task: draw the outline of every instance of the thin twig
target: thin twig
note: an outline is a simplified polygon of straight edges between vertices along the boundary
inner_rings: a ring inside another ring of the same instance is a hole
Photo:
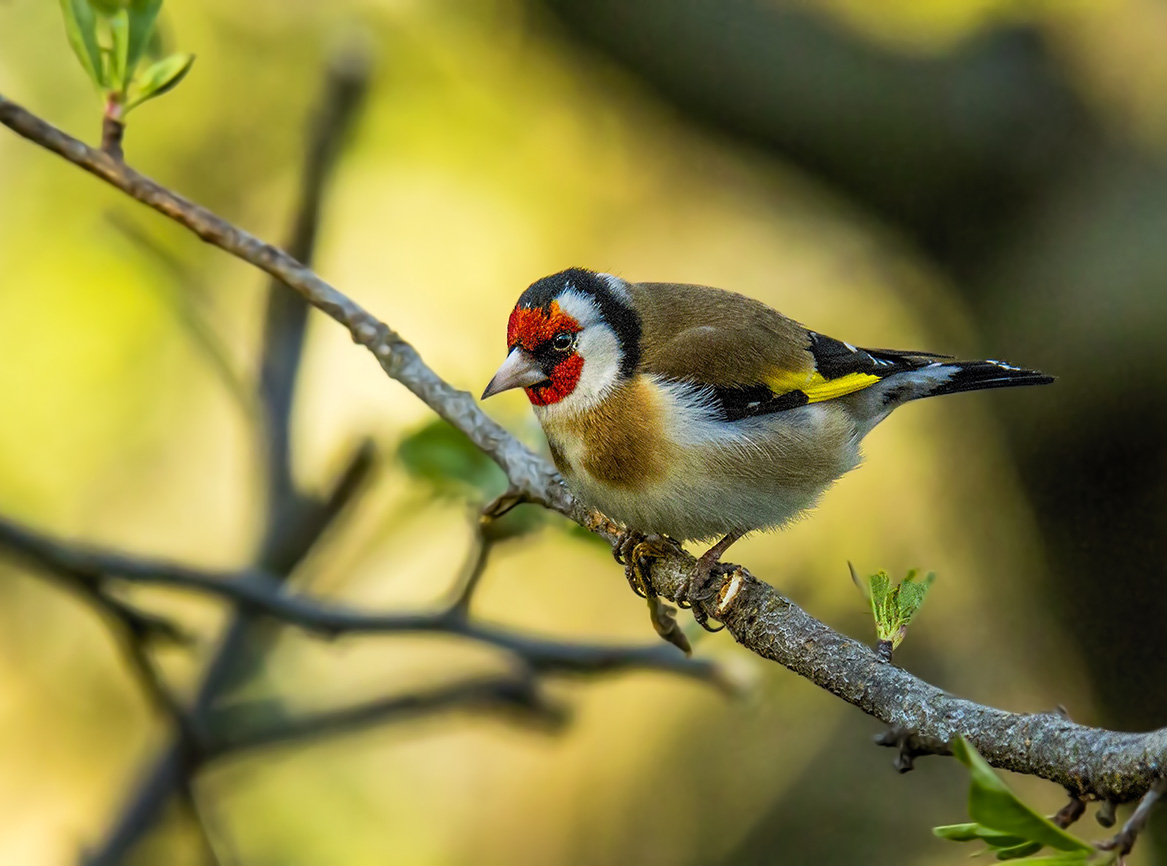
[[[1086,801],[1072,794],[1069,800],[1055,815],[1051,820],[1062,829],[1066,829],[1078,821],[1086,811]]]
[[[205,572],[168,562],[73,546],[48,537],[0,516],[0,548],[20,555],[39,566],[64,573],[101,574],[147,585],[176,588],[204,593],[327,638],[349,635],[395,634],[416,632],[442,633],[495,647],[520,658],[538,670],[560,673],[601,672],[634,668],[678,672],[721,685],[716,667],[707,660],[690,660],[666,644],[632,645],[593,645],[542,639],[504,628],[469,621],[447,609],[427,612],[373,614],[292,594],[273,575],[259,571],[245,571],[234,574]]]
[[[124,160],[123,145],[125,126],[120,100],[110,96],[106,102],[102,123],[101,149],[113,159],[119,161]]]
[[[466,681],[426,691],[386,697],[302,716],[283,719],[256,729],[250,729],[244,724],[236,726],[233,732],[211,746],[206,759],[216,760],[267,747],[279,746],[343,734],[392,721],[451,711],[501,711],[516,714],[549,730],[559,729],[566,720],[565,710],[548,702],[530,678],[507,676]],[[247,705],[232,707],[232,713],[240,718],[260,716]]]
[[[140,610],[110,593],[106,573],[83,560],[68,561],[62,558],[32,556],[32,560],[62,585],[74,591],[89,603],[110,623],[113,636],[133,675],[155,709],[179,730],[185,730],[189,724],[188,716],[169,688],[162,673],[150,654],[149,644],[160,641],[183,645],[191,644],[191,637],[171,620]],[[6,527],[0,527],[1,537]],[[5,542],[0,538],[0,548]]]
[[[140,779],[135,789],[135,795],[127,803],[97,850],[86,855],[85,866],[119,866],[139,839],[155,822],[162,809],[176,792],[181,790],[197,764],[194,756],[184,750],[184,744],[177,739],[170,741]]]
[[[476,525],[470,554],[452,601],[447,610],[447,615],[456,619],[467,619],[474,594],[478,587],[486,567],[495,542],[484,534],[481,520]]]
[[[1143,797],[1121,831],[1112,838],[1097,845],[1100,850],[1117,851],[1121,859],[1132,850],[1151,813],[1160,800],[1167,792],[1167,777],[1157,779]]]
[[[873,738],[875,745],[896,748],[898,753],[892,764],[899,773],[906,773],[914,770],[914,761],[917,757],[932,755],[951,755],[952,752],[947,742],[922,735],[914,731],[897,726]]]

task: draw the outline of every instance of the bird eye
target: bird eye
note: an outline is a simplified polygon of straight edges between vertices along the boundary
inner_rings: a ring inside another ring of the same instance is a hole
[[[561,352],[569,350],[574,345],[574,336],[568,332],[559,332],[552,340],[552,345],[554,349]]]

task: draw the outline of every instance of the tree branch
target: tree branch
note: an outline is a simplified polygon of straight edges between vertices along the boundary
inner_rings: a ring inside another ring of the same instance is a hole
[[[706,605],[708,613],[722,622],[736,639],[760,655],[780,663],[891,726],[913,731],[919,740],[948,742],[962,733],[994,767],[1041,777],[1057,783],[1078,797],[1126,802],[1140,797],[1160,773],[1167,750],[1167,728],[1143,734],[1117,732],[1075,724],[1055,713],[1024,714],[1006,712],[954,697],[899,668],[879,660],[869,647],[834,631],[740,568],[716,582],[714,600]],[[674,560],[653,570],[653,584],[664,595],[674,598],[693,568],[689,562]]]
[[[296,381],[302,358],[309,307],[303,298],[274,277],[269,282],[259,380],[259,394],[265,420],[264,431],[267,442],[267,507],[274,516],[299,502],[292,475],[291,419]],[[345,141],[355,123],[369,84],[370,62],[364,53],[346,49],[332,58],[325,79],[324,91],[310,122],[306,160],[301,174],[299,202],[287,249],[290,256],[302,262],[310,262],[314,254],[326,189]],[[268,522],[277,533],[280,521],[274,518]]]
[[[1119,733],[1077,725],[1054,714],[1013,714],[954,697],[879,659],[869,647],[837,633],[740,568],[714,580],[711,599],[699,603],[705,613],[723,622],[737,641],[763,657],[778,662],[889,725],[910,729],[924,738],[948,741],[962,733],[992,765],[1055,781],[1077,796],[1122,802],[1136,799],[1148,790],[1167,762],[1167,729],[1144,734]],[[0,123],[95,175],[196,233],[199,237],[277,277],[350,331],[355,341],[371,350],[383,368],[501,465],[516,493],[568,516],[612,543],[620,537],[621,527],[575,503],[550,467],[483,413],[469,394],[456,390],[435,374],[399,335],[290,256],[63,133],[0,96]],[[695,569],[694,557],[678,552],[656,561],[649,578],[653,592],[676,602]],[[285,598],[275,604],[290,613],[297,602]]]
[[[496,677],[460,682],[423,692],[391,696],[284,720],[255,729],[237,727],[234,733],[212,744],[208,751],[207,760],[216,760],[261,748],[280,746],[346,733],[384,723],[453,710],[507,712],[538,723],[551,730],[560,729],[566,720],[565,710],[547,701],[532,679],[512,676]],[[231,708],[243,718],[253,714],[250,705]]]
[[[122,578],[128,582],[200,592],[330,639],[345,635],[401,634],[422,632],[447,634],[487,645],[512,655],[531,668],[543,672],[568,673],[595,673],[634,669],[658,670],[685,674],[732,690],[721,671],[707,659],[689,659],[668,645],[656,643],[644,645],[592,645],[536,638],[515,631],[470,621],[456,607],[429,612],[375,614],[364,612],[290,593],[275,576],[257,569],[236,574],[206,572],[161,560],[140,558],[62,543],[0,516],[0,548],[21,556],[37,566],[76,580],[95,575]]]

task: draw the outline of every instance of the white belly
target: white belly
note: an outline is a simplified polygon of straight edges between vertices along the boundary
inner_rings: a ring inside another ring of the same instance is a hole
[[[669,452],[674,456],[665,475],[637,488],[616,487],[592,476],[584,469],[578,443],[561,443],[566,480],[575,493],[588,504],[636,530],[666,534],[680,540],[710,539],[732,532],[781,527],[811,507],[836,479],[859,463],[860,435],[849,415],[837,408],[815,405],[730,423],[687,417],[688,424],[668,426],[674,433]]]

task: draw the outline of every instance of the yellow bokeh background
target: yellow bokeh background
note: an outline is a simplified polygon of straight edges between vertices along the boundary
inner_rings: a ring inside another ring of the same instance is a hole
[[[320,274],[396,329],[453,385],[477,394],[502,356],[505,319],[520,290],[539,276],[577,264],[641,279],[710,283],[757,297],[810,326],[856,344],[1025,358],[1026,345],[990,345],[954,288],[899,235],[789,166],[692,126],[619,69],[575,48],[536,7],[511,0],[170,3],[164,16],[169,39],[199,58],[182,86],[131,115],[125,149],[132,165],[268,240],[284,238],[293,208],[305,129],[329,51],[356,37],[376,62],[370,99],[332,185],[315,263]],[[696,649],[752,684],[749,698],[731,701],[701,683],[654,672],[554,681],[549,690],[572,709],[570,726],[556,735],[469,712],[398,723],[311,745],[263,750],[209,769],[197,784],[215,827],[244,864],[822,863],[821,835],[852,839],[863,864],[961,863],[967,851],[930,838],[931,825],[964,821],[963,770],[939,758],[900,778],[868,739],[880,726],[789,672],[752,657],[724,635],[701,637]],[[253,381],[264,297],[263,277],[7,131],[0,143],[0,512],[62,536],[219,569],[244,565],[254,552],[263,520],[250,408],[228,389],[182,322],[181,304],[194,303],[215,329],[238,379]],[[813,516],[780,533],[747,538],[732,555],[831,626],[867,641],[871,623],[846,569],[935,570],[940,578],[896,661],[942,688],[1012,711],[1040,711],[1067,703],[1081,722],[1095,717],[1090,688],[1070,658],[1073,641],[1047,616],[1036,578],[1046,568],[1031,513],[997,421],[1045,393],[1007,392],[911,405],[868,437],[865,465],[839,482]],[[0,562],[0,864],[67,864],[98,841],[164,736],[102,624],[86,605],[12,561]],[[296,575],[305,589],[373,611],[423,607],[444,598],[471,544],[465,504],[434,499],[390,459],[396,444],[432,417],[333,322],[314,313],[294,411],[295,473],[306,490],[324,490],[355,441],[371,435],[387,457],[358,509]],[[800,3],[872,38],[936,53],[1004,17],[1044,26],[1113,121],[1149,143],[1162,140],[1163,113],[1118,84],[1105,61],[1161,11],[1131,0],[1103,15],[1086,3],[861,3]],[[474,616],[539,633],[590,641],[655,641],[645,614],[605,551],[552,527],[493,556]],[[288,629],[251,689],[304,710],[428,685],[501,663],[490,651],[434,637],[350,637],[327,643]],[[91,141],[99,126],[99,103],[67,49],[55,3],[12,0],[0,6],[0,93]],[[132,597],[191,625],[199,644],[161,654],[176,687],[188,693],[224,619],[217,604],[185,595],[142,591]],[[195,836],[176,818],[138,853],[140,863],[202,863]],[[530,444],[542,440],[521,394],[505,394],[486,409]],[[744,855],[752,830],[785,814],[790,846],[767,861]],[[184,285],[116,228],[128,220],[182,264]],[[1048,783],[1011,779],[1032,802],[1052,813],[1063,795]],[[1142,85],[1164,75],[1161,58],[1148,60]],[[1149,841],[1130,862],[1155,863]]]

